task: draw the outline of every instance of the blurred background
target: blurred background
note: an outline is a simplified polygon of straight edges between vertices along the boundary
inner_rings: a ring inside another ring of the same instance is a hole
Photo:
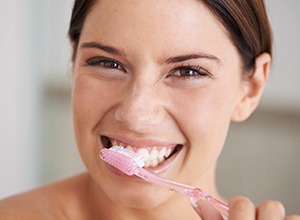
[[[0,0],[0,101],[0,198],[4,197],[48,183],[67,176],[75,174],[84,170],[77,151],[73,135],[70,101],[70,89],[72,84],[70,74],[70,48],[67,38],[67,31],[73,0]],[[266,0],[275,40],[273,65],[269,82],[261,104],[251,119],[244,123],[231,125],[229,136],[218,166],[217,175],[220,190],[227,199],[235,195],[245,195],[254,200],[257,204],[266,199],[275,199],[283,201],[287,208],[287,213],[300,213],[300,70],[299,66],[300,60],[300,25],[299,0],[276,1]]]

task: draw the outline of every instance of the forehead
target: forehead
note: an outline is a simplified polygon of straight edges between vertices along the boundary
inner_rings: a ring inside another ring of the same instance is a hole
[[[136,46],[140,48],[150,45],[153,50],[171,49],[175,46],[182,49],[187,48],[191,49],[201,47],[201,49],[210,52],[217,53],[229,45],[233,46],[223,27],[216,18],[204,5],[201,1],[191,0],[120,0],[102,0],[97,2],[87,17],[83,28],[81,37],[82,41],[101,40],[101,42],[123,47],[125,44],[132,48]]]

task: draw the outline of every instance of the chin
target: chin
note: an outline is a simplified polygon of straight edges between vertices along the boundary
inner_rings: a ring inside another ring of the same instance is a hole
[[[147,210],[154,209],[158,207],[167,202],[170,198],[170,197],[174,195],[174,192],[171,192],[165,189],[150,185],[151,186],[147,186],[128,187],[129,188],[123,187],[122,189],[111,192],[106,191],[106,193],[110,200],[115,204],[124,208],[138,209],[143,210]]]

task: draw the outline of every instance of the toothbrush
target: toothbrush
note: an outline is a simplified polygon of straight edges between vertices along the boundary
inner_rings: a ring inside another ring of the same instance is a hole
[[[105,148],[100,151],[100,157],[107,163],[113,166],[122,172],[130,176],[135,175],[149,182],[156,184],[160,186],[184,195],[190,198],[192,206],[196,212],[201,208],[197,206],[197,201],[202,200],[207,201],[220,213],[224,220],[228,220],[228,215],[229,207],[225,204],[209,195],[204,192],[198,188],[187,185],[166,179],[158,176],[153,173],[146,170],[142,168],[144,165],[144,161],[142,157],[130,149],[127,149],[121,146],[114,146],[109,149]]]

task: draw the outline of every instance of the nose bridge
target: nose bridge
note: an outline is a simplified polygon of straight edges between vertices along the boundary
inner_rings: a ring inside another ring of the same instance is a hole
[[[132,130],[140,130],[150,126],[156,125],[162,122],[163,118],[163,108],[161,104],[161,100],[159,98],[158,92],[156,87],[147,83],[143,83],[139,81],[133,83],[131,87],[124,93],[120,103],[117,108],[115,112],[115,116],[117,120]]]

